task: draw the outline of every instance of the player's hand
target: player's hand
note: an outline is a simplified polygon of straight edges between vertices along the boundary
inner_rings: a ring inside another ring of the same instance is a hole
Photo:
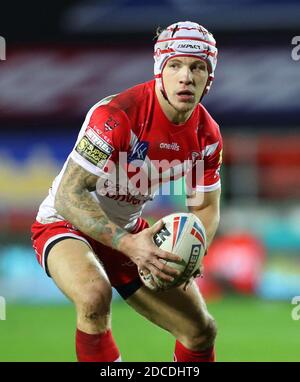
[[[204,277],[204,267],[202,263],[198,269],[197,269],[189,280],[187,280],[183,287],[184,291],[186,291],[192,284],[194,280],[195,279],[199,277],[202,278]]]
[[[150,272],[157,277],[168,282],[173,282],[174,277],[178,276],[180,272],[165,264],[160,260],[167,260],[175,262],[180,262],[181,258],[178,256],[162,250],[154,244],[153,239],[154,234],[161,230],[164,224],[162,219],[151,227],[144,230],[136,234],[125,235],[121,240],[119,249],[126,255],[138,266],[139,270],[146,274]]]

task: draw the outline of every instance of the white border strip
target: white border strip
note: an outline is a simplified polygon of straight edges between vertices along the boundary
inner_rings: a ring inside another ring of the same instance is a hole
[[[94,165],[85,158],[78,153],[75,150],[71,152],[70,157],[73,161],[79,165],[85,170],[89,172],[98,177],[100,177],[107,174],[105,172],[95,165]]]
[[[214,184],[206,186],[202,186],[198,185],[196,187],[196,191],[201,192],[209,192],[217,190],[217,189],[221,188],[221,182],[220,180]]]
[[[83,237],[76,234],[68,233],[64,233],[62,234],[58,234],[54,236],[47,240],[44,246],[42,256],[42,266],[46,273],[45,260],[45,253],[48,246],[54,241],[59,238],[64,237],[72,237],[82,241],[86,243],[91,249],[94,253],[94,251],[89,242],[84,238]]]

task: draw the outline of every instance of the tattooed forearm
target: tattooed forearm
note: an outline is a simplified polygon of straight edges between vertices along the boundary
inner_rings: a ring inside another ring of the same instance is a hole
[[[55,206],[59,214],[83,232],[96,240],[101,242],[106,245],[114,248],[119,249],[120,240],[124,235],[129,234],[125,230],[112,223],[107,217],[99,205],[90,194],[89,191],[96,188],[97,177],[89,173],[82,168],[70,159],[62,179],[58,190],[56,194]]]
[[[124,230],[119,227],[117,227],[114,235],[112,239],[112,247],[115,248],[119,248],[121,238],[126,234],[126,231],[124,235]]]

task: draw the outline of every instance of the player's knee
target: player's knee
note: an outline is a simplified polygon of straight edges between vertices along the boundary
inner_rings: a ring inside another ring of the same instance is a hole
[[[217,335],[217,328],[215,320],[210,316],[205,325],[206,326],[200,325],[198,326],[196,325],[189,335],[185,338],[185,343],[188,348],[195,350],[204,350],[214,345],[215,339]]]
[[[213,346],[214,343],[217,335],[217,328],[216,321],[211,317],[209,320],[207,325],[204,330],[202,334],[201,339],[203,339],[202,344],[205,347],[209,347]]]
[[[75,302],[78,314],[86,320],[91,322],[96,321],[100,319],[109,315],[112,296],[112,290],[110,285],[102,282],[93,282],[86,285],[83,289]]]

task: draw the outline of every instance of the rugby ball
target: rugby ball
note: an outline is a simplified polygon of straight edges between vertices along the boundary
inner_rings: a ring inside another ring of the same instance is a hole
[[[161,230],[154,235],[153,240],[156,245],[163,250],[173,253],[181,257],[181,261],[177,263],[161,259],[161,261],[180,271],[180,274],[171,282],[167,282],[157,277],[151,273],[145,274],[140,272],[140,276],[144,284],[149,288],[153,290],[160,288],[166,289],[167,288],[179,286],[188,281],[199,267],[206,251],[206,235],[204,226],[198,217],[192,213],[175,213],[162,218],[164,226]]]

